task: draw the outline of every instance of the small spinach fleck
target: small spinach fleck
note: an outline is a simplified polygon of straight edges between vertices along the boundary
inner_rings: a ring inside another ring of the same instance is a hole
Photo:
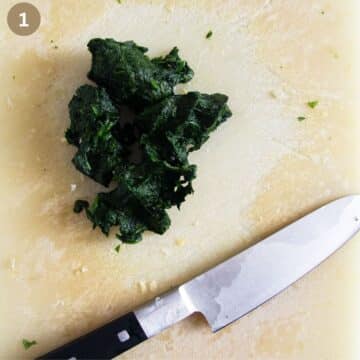
[[[313,101],[311,101],[307,102],[308,107],[312,108],[313,109],[318,105],[319,101],[315,100]]]
[[[26,339],[23,339],[22,342],[22,344],[25,350],[27,350],[31,347],[37,344],[37,341],[34,340],[30,341]]]

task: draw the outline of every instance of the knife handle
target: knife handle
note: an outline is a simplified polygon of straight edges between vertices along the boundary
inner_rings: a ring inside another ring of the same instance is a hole
[[[110,359],[126,351],[144,341],[148,338],[134,313],[135,312],[131,312],[85,335],[46,354],[39,357],[38,359],[66,359],[70,360],[91,359]]]

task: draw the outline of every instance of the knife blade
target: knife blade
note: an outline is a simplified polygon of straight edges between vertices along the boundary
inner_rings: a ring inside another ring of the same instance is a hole
[[[326,259],[356,234],[360,229],[360,195],[351,195],[334,201],[316,210],[231,258],[158,298],[96,330],[62,347],[40,357],[40,359],[79,359],[112,358],[153,336],[172,325],[196,312],[203,314],[211,328],[215,332],[253,310],[292,284]]]

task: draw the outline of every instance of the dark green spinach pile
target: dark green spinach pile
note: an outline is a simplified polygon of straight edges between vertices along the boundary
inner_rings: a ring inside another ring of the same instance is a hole
[[[146,55],[147,49],[138,45],[131,41],[119,42],[112,39],[94,39],[89,42],[88,47],[92,55],[92,65],[88,77],[99,86],[84,85],[79,88],[69,104],[71,125],[66,132],[67,142],[78,148],[72,162],[79,171],[106,187],[112,183],[117,185],[112,191],[99,193],[91,204],[84,200],[77,200],[73,210],[78,213],[85,209],[87,216],[95,227],[99,226],[103,233],[108,235],[112,226],[120,225],[120,234],[116,235],[124,242],[134,243],[140,240],[144,231],[149,230],[161,234],[165,232],[171,224],[166,210],[174,205],[179,208],[187,195],[193,192],[192,182],[196,176],[196,166],[188,162],[189,152],[199,149],[208,138],[211,131],[232,115],[226,103],[228,99],[226,95],[218,94],[209,95],[196,92],[190,92],[184,95],[174,95],[174,87],[178,84],[185,83],[191,80],[194,74],[186,62],[179,57],[177,47],[173,48],[168,55],[151,59]],[[121,115],[125,106],[135,114],[133,122],[126,121]]]

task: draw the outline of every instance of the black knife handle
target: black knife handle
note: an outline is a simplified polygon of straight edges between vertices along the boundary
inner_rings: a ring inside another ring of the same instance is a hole
[[[40,359],[69,359],[73,360],[88,359],[110,359],[122,353],[148,339],[134,313],[131,312],[63,346],[37,358]]]

